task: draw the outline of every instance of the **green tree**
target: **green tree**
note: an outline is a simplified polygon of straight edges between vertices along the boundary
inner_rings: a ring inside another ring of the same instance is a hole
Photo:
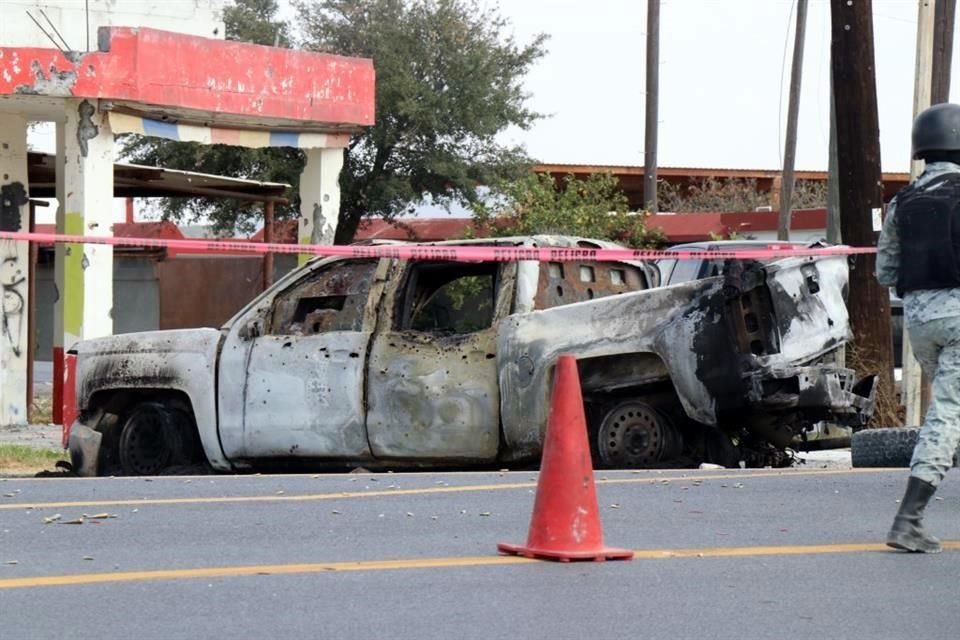
[[[731,212],[754,211],[761,207],[770,206],[773,198],[779,196],[779,191],[772,193],[759,190],[756,179],[720,178],[710,177],[684,185],[679,185],[661,181],[658,187],[659,210],[688,213],[697,212]],[[827,190],[826,180],[797,180],[792,195],[792,209],[822,208],[826,206]]]
[[[529,44],[519,45],[509,33],[507,21],[477,0],[303,0],[296,3],[296,25],[306,49],[342,55],[373,58],[376,72],[376,124],[352,139],[341,175],[341,210],[335,241],[350,242],[363,216],[395,217],[429,196],[437,204],[477,202],[476,186],[528,172],[530,160],[521,147],[499,144],[496,136],[510,127],[526,128],[541,116],[528,109],[522,81],[530,66],[544,55],[545,35],[536,36]],[[123,151],[133,162],[292,184],[296,195],[304,160],[302,152],[290,149],[252,150],[166,141],[132,136],[123,142]],[[237,0],[224,11],[228,38],[264,44],[288,43],[288,28],[276,19],[276,0]],[[167,199],[162,202],[163,215],[174,220],[207,215],[221,232],[252,230],[262,218],[259,205],[200,199]],[[278,218],[298,215],[297,200],[277,209]]]
[[[304,160],[302,152],[289,148],[250,149],[223,145],[209,145],[171,141],[128,134],[121,139],[121,150],[125,158],[135,163],[265,181],[291,183],[296,191]],[[208,216],[218,233],[249,232],[256,228],[262,217],[262,205],[256,203],[204,198],[164,198],[159,202],[164,219],[189,220]],[[224,9],[225,35],[227,39],[271,46],[275,44],[285,47],[290,45],[289,27],[277,17],[277,0],[236,0]],[[297,216],[298,202],[294,201],[287,205],[277,205],[277,217]]]
[[[659,231],[646,229],[644,213],[629,213],[627,198],[620,189],[616,178],[612,174],[596,173],[582,180],[570,175],[558,185],[549,175],[529,173],[518,179],[500,182],[495,185],[489,198],[472,206],[477,226],[496,236],[543,234],[563,234],[611,240],[633,248],[662,246],[665,239]]]
[[[287,48],[291,46],[291,40],[288,25],[277,19],[278,3],[274,0],[234,0],[233,4],[229,5],[224,8],[223,16],[225,25],[225,35],[227,39],[263,45]]]
[[[364,215],[394,217],[429,194],[434,202],[446,204],[456,201],[469,204],[477,201],[476,186],[528,171],[529,160],[521,148],[501,145],[495,137],[509,127],[526,128],[540,116],[527,108],[522,81],[530,66],[544,54],[545,35],[539,35],[526,45],[518,44],[509,33],[507,21],[479,0],[302,0],[295,2],[306,49],[374,59],[376,74],[376,124],[352,140],[341,176],[341,211],[336,241],[349,242]]]

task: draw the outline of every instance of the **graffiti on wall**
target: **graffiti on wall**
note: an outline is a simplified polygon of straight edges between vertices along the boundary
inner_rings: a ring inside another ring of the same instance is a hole
[[[17,243],[13,241],[0,242],[0,293],[2,297],[0,304],[0,335],[10,348],[15,357],[22,357],[22,342],[26,308],[25,291],[27,276],[25,270],[26,261],[20,259]],[[22,229],[22,208],[28,201],[26,189],[22,183],[14,182],[0,187],[0,231],[18,231]]]

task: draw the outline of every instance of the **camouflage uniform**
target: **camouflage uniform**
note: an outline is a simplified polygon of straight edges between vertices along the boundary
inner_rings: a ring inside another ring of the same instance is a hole
[[[927,482],[936,487],[950,468],[960,439],[960,288],[919,290],[907,292],[903,298],[905,326],[916,357],[925,373],[932,378],[932,401],[926,415],[911,462],[911,475]],[[882,286],[896,287],[900,263],[900,247],[894,200],[890,204],[878,243],[877,278]],[[960,173],[960,165],[949,162],[933,162],[915,183],[920,186],[948,173]]]

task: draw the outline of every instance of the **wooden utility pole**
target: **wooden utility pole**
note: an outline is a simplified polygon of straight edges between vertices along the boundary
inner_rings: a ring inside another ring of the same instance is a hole
[[[838,177],[841,233],[845,243],[857,247],[876,247],[883,204],[871,0],[831,0],[831,65],[836,109]],[[849,298],[848,305],[853,332],[856,358],[863,371],[878,374],[880,406],[890,407],[889,411],[875,412],[875,423],[890,424],[895,422],[892,349],[889,294],[874,277],[876,256],[872,254],[854,257],[850,271]]]
[[[956,0],[935,0],[933,47],[931,104],[938,104],[948,102],[949,98],[953,38],[956,12]]]
[[[841,243],[839,204],[839,186],[838,181],[836,115],[835,101],[833,84],[831,81],[830,98],[830,123],[827,194],[827,217],[826,240],[833,245]]]
[[[789,240],[796,152],[798,119],[802,73],[802,69],[807,9],[807,0],[798,0],[797,9],[795,39],[792,64],[787,126],[786,145],[784,151],[778,231],[778,240]]]
[[[658,211],[657,194],[657,144],[658,120],[659,52],[660,0],[648,0],[646,54],[646,109],[644,171],[644,208],[653,214]]]
[[[264,229],[263,242],[266,244],[272,244],[274,239],[275,203],[273,201],[264,202]],[[264,290],[268,289],[273,283],[274,258],[272,253],[268,251],[264,254],[262,286]]]

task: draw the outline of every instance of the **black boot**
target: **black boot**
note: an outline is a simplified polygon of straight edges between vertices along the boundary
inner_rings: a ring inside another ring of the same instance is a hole
[[[918,478],[911,476],[908,481],[908,485],[892,527],[887,538],[887,546],[911,552],[928,553],[938,553],[943,549],[939,540],[925,531],[922,526],[922,520],[925,507],[936,491],[935,486]]]

